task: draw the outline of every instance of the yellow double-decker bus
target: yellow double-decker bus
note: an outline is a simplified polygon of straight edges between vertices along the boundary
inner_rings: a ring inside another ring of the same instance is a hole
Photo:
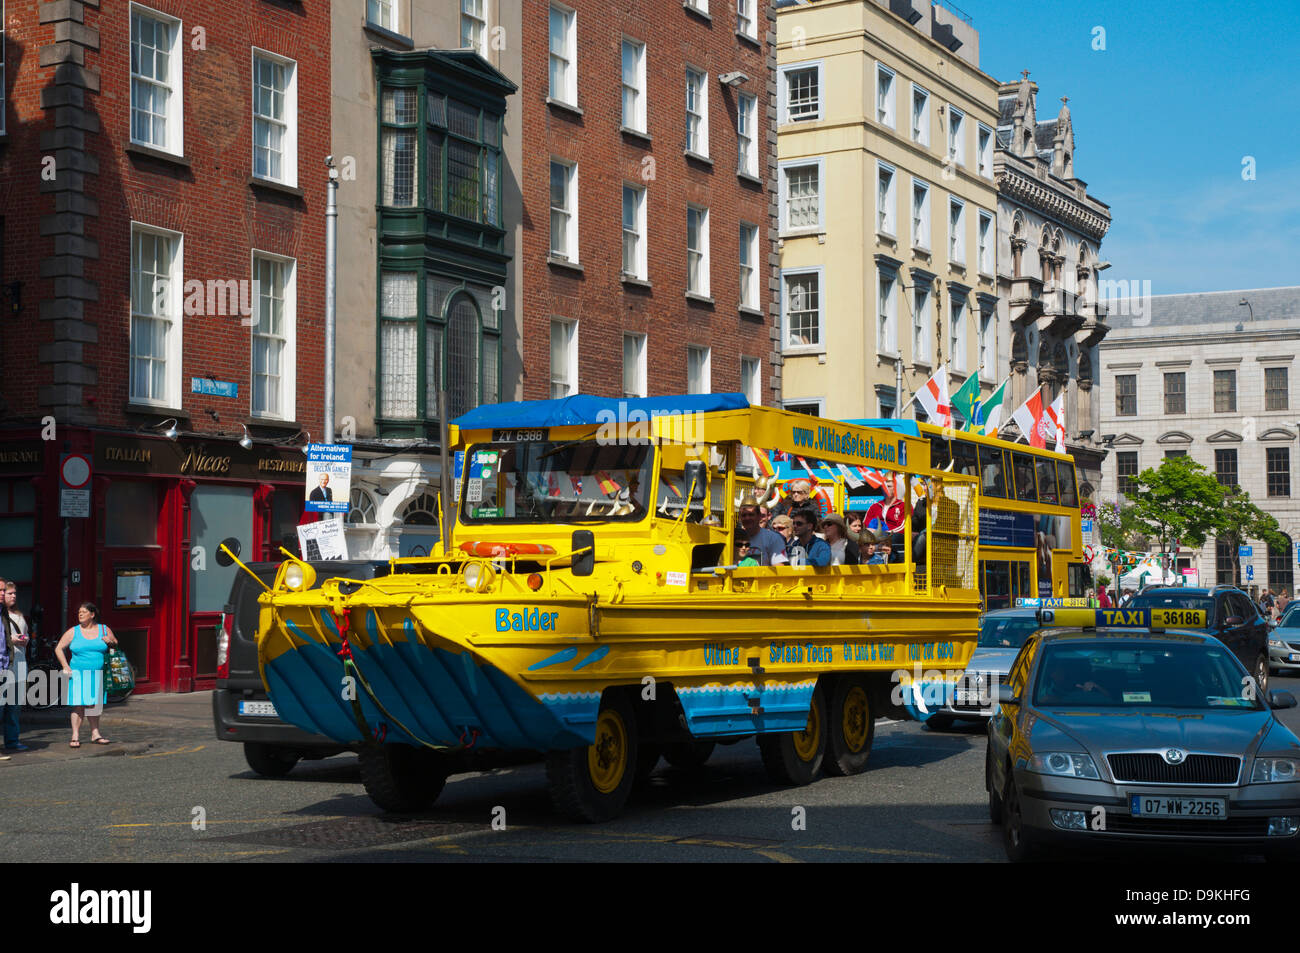
[[[979,524],[979,577],[986,610],[1013,607],[1019,598],[1082,597],[1090,583],[1083,557],[1077,480],[1072,456],[1004,440],[906,420],[874,420],[868,425],[917,434],[930,442],[932,468],[978,478],[981,497]]]

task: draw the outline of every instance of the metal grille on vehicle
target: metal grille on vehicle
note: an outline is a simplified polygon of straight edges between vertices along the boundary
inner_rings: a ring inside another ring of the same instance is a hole
[[[1147,818],[1107,813],[1106,828],[1108,833],[1136,834],[1153,836],[1196,837],[1212,838],[1219,837],[1266,837],[1268,833],[1268,817],[1242,817],[1211,821],[1167,818]]]
[[[1180,764],[1168,764],[1161,754],[1152,752],[1110,754],[1106,757],[1116,781],[1151,783],[1188,784],[1236,784],[1240,770],[1241,758],[1236,756],[1223,756],[1199,754],[1190,754]]]

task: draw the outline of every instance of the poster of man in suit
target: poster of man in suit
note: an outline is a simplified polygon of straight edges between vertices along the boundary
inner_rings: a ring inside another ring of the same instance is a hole
[[[309,444],[305,484],[305,510],[309,512],[346,514],[349,508],[351,467],[351,445]]]

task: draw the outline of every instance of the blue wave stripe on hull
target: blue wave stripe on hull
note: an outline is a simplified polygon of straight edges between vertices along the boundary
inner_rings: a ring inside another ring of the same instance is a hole
[[[690,733],[698,738],[762,732],[801,731],[806,728],[815,682],[804,685],[713,686],[697,689],[679,689],[678,694]],[[755,704],[763,709],[763,714],[752,714],[750,699],[756,699]]]

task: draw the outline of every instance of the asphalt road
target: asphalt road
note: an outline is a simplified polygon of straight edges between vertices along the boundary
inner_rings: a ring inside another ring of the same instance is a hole
[[[432,812],[411,816],[383,815],[362,790],[355,755],[300,763],[286,779],[263,779],[247,768],[239,745],[218,741],[200,716],[171,726],[164,741],[131,746],[118,757],[59,757],[0,765],[0,861],[122,862],[163,861],[447,861],[888,862],[1004,862],[998,830],[988,823],[983,783],[984,728],[972,724],[938,734],[912,722],[878,723],[871,762],[865,774],[850,778],[824,778],[804,788],[780,788],[767,780],[753,740],[718,749],[703,770],[685,773],[662,762],[617,820],[598,826],[570,824],[551,811],[541,764],[452,778]],[[1300,728],[1300,708],[1278,713],[1293,730]],[[1298,691],[1300,681],[1276,678],[1273,687]]]

